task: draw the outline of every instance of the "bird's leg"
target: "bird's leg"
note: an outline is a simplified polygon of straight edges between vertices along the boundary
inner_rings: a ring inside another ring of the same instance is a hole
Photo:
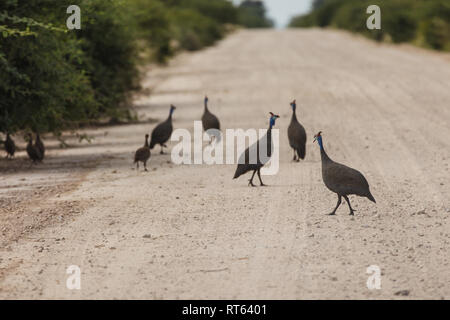
[[[259,180],[260,182],[260,186],[266,186],[262,181],[260,173],[260,169],[257,170]]]
[[[354,212],[357,210],[354,210],[351,206],[348,196],[345,195],[343,196],[346,201],[348,204],[350,211],[350,215],[354,215]]]
[[[139,170],[139,162],[136,162],[136,170]]]
[[[160,154],[164,154],[163,147],[165,145],[161,144],[161,149]]]
[[[338,195],[338,199],[337,204],[335,208],[329,215],[335,215],[335,213],[341,203],[341,195]]]
[[[293,152],[294,150],[294,154],[293,161],[294,161],[298,160],[296,158],[296,152],[294,148]]]
[[[146,172],[148,171],[146,165],[146,160],[144,163],[144,167]]]
[[[252,175],[251,179],[249,180],[249,184],[247,185],[254,187],[255,185],[253,183],[253,179],[255,174],[257,170],[255,170]]]

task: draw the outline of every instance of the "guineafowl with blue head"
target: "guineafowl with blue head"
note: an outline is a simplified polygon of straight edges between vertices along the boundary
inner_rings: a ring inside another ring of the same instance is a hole
[[[375,199],[372,195],[370,191],[369,185],[366,179],[359,171],[339,163],[335,162],[329,158],[323,146],[323,142],[321,132],[320,132],[314,136],[314,143],[316,140],[320,148],[322,168],[322,175],[323,181],[327,188],[338,195],[338,201],[336,207],[329,215],[335,215],[336,211],[341,203],[342,196],[346,201],[350,210],[350,215],[354,215],[355,210],[351,206],[348,196],[351,195],[356,195],[367,198],[372,202],[376,203]]]
[[[276,120],[279,116],[274,114],[270,112],[269,128],[267,131],[266,135],[254,144],[245,150],[245,152],[239,157],[237,169],[236,170],[233,179],[236,179],[242,175],[250,171],[253,171],[252,177],[249,181],[249,186],[254,187],[253,178],[257,172],[261,187],[266,185],[262,182],[260,170],[269,161],[272,155],[273,151],[272,133],[272,129],[275,124]]]

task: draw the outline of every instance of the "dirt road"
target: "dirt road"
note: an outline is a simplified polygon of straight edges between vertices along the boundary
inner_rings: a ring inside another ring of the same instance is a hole
[[[147,123],[86,130],[96,140],[63,150],[51,148],[47,161],[39,167],[24,165],[16,170],[6,172],[1,181],[1,193],[10,209],[1,213],[10,220],[3,231],[5,245],[0,249],[0,298],[92,298],[207,299],[414,298],[450,299],[450,60],[447,56],[410,47],[382,45],[338,31],[296,30],[292,31],[242,31],[230,36],[215,47],[193,54],[181,55],[167,68],[153,68],[142,82],[148,93],[135,98],[136,109],[142,119],[167,117],[169,103],[175,104],[174,127],[191,129],[202,114],[202,98],[206,92],[210,97],[210,109],[220,117],[223,128],[266,128],[268,111],[280,113],[280,172],[275,176],[262,177],[269,188],[248,188],[246,179],[231,180],[236,166],[173,165],[169,155],[159,155],[158,147],[153,152],[148,173],[132,171],[131,155],[143,142],[143,136],[155,126]],[[327,190],[321,179],[320,153],[312,135],[323,130],[324,144],[331,158],[363,171],[377,200],[376,205],[366,199],[351,197],[357,214],[350,218],[347,207],[341,206],[336,216],[326,216],[336,204],[336,196]],[[307,160],[293,164],[286,133],[291,114],[289,103],[295,97],[298,103],[298,118],[308,130]],[[68,290],[66,268],[72,264],[81,267],[81,290]],[[370,264],[381,268],[381,290],[369,290],[366,285]],[[26,188],[31,196],[20,211],[11,205]],[[10,236],[11,226],[24,229],[22,236]],[[39,193],[41,187],[48,188],[49,192]],[[38,220],[47,214],[55,218]]]

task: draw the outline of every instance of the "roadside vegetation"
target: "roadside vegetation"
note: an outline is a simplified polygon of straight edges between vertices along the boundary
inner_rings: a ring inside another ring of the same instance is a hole
[[[180,50],[197,50],[213,44],[237,25],[250,25],[242,9],[225,0],[77,0],[65,1],[43,0],[1,0],[0,5],[0,132],[32,131],[57,133],[65,129],[76,129],[83,125],[96,122],[100,119],[120,120],[133,119],[128,108],[130,93],[139,87],[139,65],[147,62],[164,63]],[[70,5],[78,5],[81,9],[81,30],[67,30],[66,21],[69,16],[66,11]]]
[[[266,17],[266,9],[262,1],[246,0],[239,5],[238,16],[239,25],[240,24],[248,28],[272,28],[274,25],[273,21]]]
[[[290,27],[330,27],[343,29],[359,33],[378,41],[385,41],[397,43],[408,42],[419,46],[437,50],[450,51],[450,1],[446,0],[315,0],[311,12],[305,15],[294,17],[290,23]],[[366,10],[369,5],[378,5],[381,9],[381,30],[368,30],[365,25],[368,17]]]

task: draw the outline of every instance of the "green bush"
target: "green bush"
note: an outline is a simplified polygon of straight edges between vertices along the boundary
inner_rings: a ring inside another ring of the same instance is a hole
[[[143,41],[143,44],[138,47],[141,52],[146,51],[146,49],[150,49],[151,53],[150,58],[160,63],[166,62],[167,58],[171,57],[174,53],[173,49],[170,44],[171,40],[173,36],[172,31],[172,27],[167,8],[162,2],[153,0],[128,0],[129,23],[134,31],[137,38]]]
[[[136,86],[137,71],[136,64],[137,53],[135,46],[134,31],[128,23],[126,12],[126,0],[115,1],[107,0],[88,1],[84,0],[79,4],[83,9],[83,22],[82,29],[75,33],[81,41],[81,50],[86,54],[82,68],[90,77],[95,96],[100,105],[99,112],[115,118],[120,116],[123,109],[117,108],[121,102],[126,101],[127,93]]]
[[[266,17],[266,10],[263,1],[247,1],[242,2],[239,7],[238,14],[238,20],[240,24],[248,28],[269,28],[273,27],[273,22]]]
[[[426,41],[432,48],[440,50],[444,49],[447,45],[450,37],[449,26],[442,18],[434,17],[427,23],[424,32],[424,34]]]
[[[116,119],[129,116],[126,106],[130,91],[138,87],[138,65],[147,51],[152,61],[165,62],[178,48],[172,44],[178,41],[180,49],[195,50],[211,44],[224,36],[225,24],[237,23],[238,10],[227,0],[6,0],[1,0],[0,7],[0,131],[14,132],[19,130],[48,131],[56,132],[68,128],[76,128],[80,125],[105,117]],[[73,3],[81,8],[81,30],[68,31],[65,24],[68,17],[65,10]]]
[[[187,50],[197,50],[203,47],[211,45],[218,39],[222,38],[223,34],[222,26],[206,16],[203,15],[198,12],[191,9],[183,9],[173,8],[171,11],[171,18],[174,23],[175,38],[178,40],[180,47]]]
[[[84,53],[80,50],[81,42],[74,34],[67,33],[62,24],[40,23],[42,16],[49,17],[48,21],[55,21],[58,15],[53,13],[54,2],[48,1],[19,1],[12,0],[0,4],[0,10],[3,14],[0,19],[3,29],[0,44],[0,72],[2,76],[0,82],[0,121],[1,131],[13,131],[27,128],[37,131],[53,131],[67,125],[71,122],[89,118],[97,113],[99,105],[95,99],[89,77],[79,64],[85,57]],[[27,12],[29,17],[23,18]]]
[[[378,40],[389,39],[395,43],[406,42],[420,43],[419,39],[423,39],[424,45],[432,48],[448,50],[450,46],[449,28],[450,24],[450,2],[445,0],[326,0],[315,1],[314,9],[310,14],[294,17],[290,23],[290,27],[310,27],[314,26],[325,27],[335,27],[361,33],[368,37]],[[381,30],[367,30],[366,25],[367,16],[366,9],[370,4],[375,4],[381,7]]]
[[[230,1],[214,0],[168,0],[164,2],[170,7],[174,8],[189,9],[197,12],[202,15],[211,19],[215,22],[219,24],[225,24],[227,23],[234,24],[238,23],[237,16],[237,11]]]

